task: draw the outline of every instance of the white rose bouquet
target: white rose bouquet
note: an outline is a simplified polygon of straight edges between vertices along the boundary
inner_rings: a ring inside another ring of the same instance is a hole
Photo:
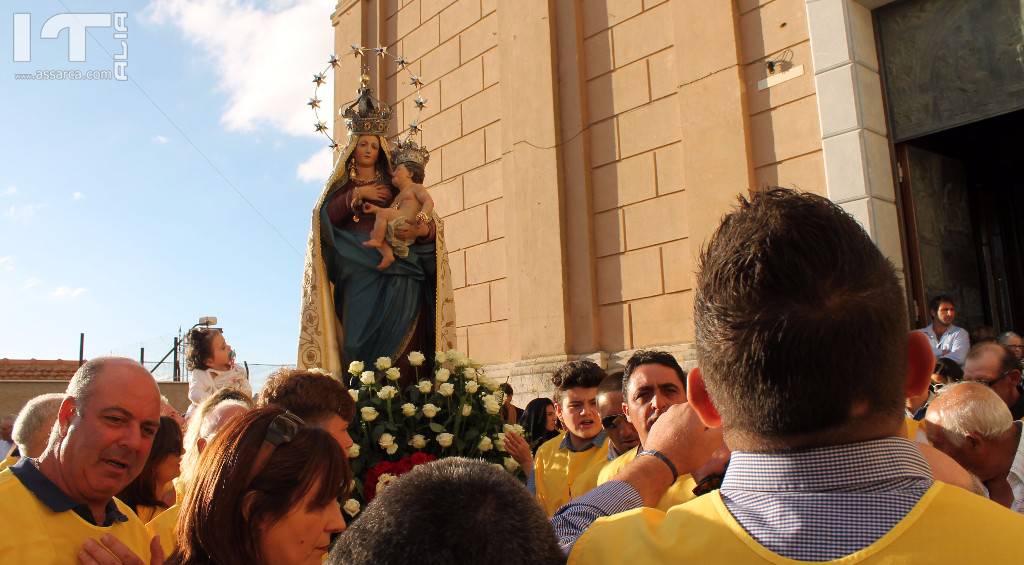
[[[500,404],[494,394],[499,384],[487,378],[480,364],[460,352],[436,352],[432,358],[418,352],[409,353],[408,367],[400,369],[396,360],[385,357],[370,361],[353,361],[348,368],[350,389],[356,404],[356,421],[350,424],[349,430],[355,444],[347,453],[355,479],[352,498],[346,505],[345,513],[353,517],[373,498],[383,485],[420,464],[443,457],[460,456],[482,459],[522,478],[522,470],[508,462],[508,454],[503,451],[504,424],[499,415]],[[401,375],[410,368],[414,375]]]

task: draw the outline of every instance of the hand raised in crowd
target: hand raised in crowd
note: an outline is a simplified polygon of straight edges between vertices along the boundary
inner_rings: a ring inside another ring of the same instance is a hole
[[[82,549],[78,555],[78,562],[83,565],[146,565],[144,561],[113,535],[106,534],[98,540],[88,539],[83,543]],[[160,542],[159,536],[154,536],[150,545],[151,558],[148,565],[163,565],[165,557]]]
[[[661,415],[651,429],[644,445],[644,450],[653,450],[661,453],[671,461],[679,475],[691,474],[709,461],[716,450],[724,446],[721,428],[707,428],[688,402],[671,406]],[[634,462],[624,468],[615,478],[630,483],[643,498],[645,506],[655,506],[665,492],[673,484],[672,471],[666,463],[654,457],[638,457]]]
[[[529,444],[520,436],[514,432],[506,432],[504,438],[504,443],[506,450],[515,461],[527,472],[533,468],[534,462]]]

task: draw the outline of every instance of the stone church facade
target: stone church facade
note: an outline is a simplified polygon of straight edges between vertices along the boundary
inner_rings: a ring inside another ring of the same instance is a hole
[[[405,57],[424,82],[423,141],[432,153],[426,180],[444,222],[455,292],[459,347],[500,378],[510,377],[517,405],[550,391],[549,373],[568,359],[588,357],[609,368],[619,367],[636,348],[657,347],[671,351],[687,366],[693,366],[693,269],[701,246],[739,195],[777,184],[829,196],[856,217],[902,274],[905,260],[897,202],[895,165],[886,119],[872,10],[889,3],[883,0],[340,0],[332,16],[338,56],[355,44],[384,47]],[[414,87],[388,58],[371,62],[374,89],[395,109],[394,135],[414,117]],[[353,97],[359,76],[358,59],[346,56],[334,77],[336,109]],[[344,132],[344,124],[336,114],[334,132]]]

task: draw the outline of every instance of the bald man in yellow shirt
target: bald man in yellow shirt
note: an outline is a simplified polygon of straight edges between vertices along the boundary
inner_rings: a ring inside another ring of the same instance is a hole
[[[61,404],[48,447],[38,459],[25,458],[0,474],[0,519],[6,535],[0,537],[0,563],[58,563],[93,562],[114,556],[131,563],[136,557],[146,563],[162,563],[163,553],[134,513],[114,496],[136,477],[146,462],[159,421],[160,399],[156,384],[149,372],[132,360],[121,358],[101,358],[88,361],[73,376]]]

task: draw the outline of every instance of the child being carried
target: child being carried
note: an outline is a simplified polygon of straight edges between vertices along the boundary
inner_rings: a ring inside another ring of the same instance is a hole
[[[375,223],[369,239],[363,246],[377,248],[380,252],[383,258],[376,268],[383,270],[392,264],[396,257],[405,258],[414,239],[404,240],[397,237],[394,231],[404,223],[415,226],[431,222],[434,205],[432,198],[426,188],[421,184],[424,178],[424,167],[429,158],[429,153],[411,140],[398,142],[394,154],[395,169],[392,175],[392,183],[400,190],[390,207],[384,208],[368,203],[363,203],[363,212],[375,214]]]

